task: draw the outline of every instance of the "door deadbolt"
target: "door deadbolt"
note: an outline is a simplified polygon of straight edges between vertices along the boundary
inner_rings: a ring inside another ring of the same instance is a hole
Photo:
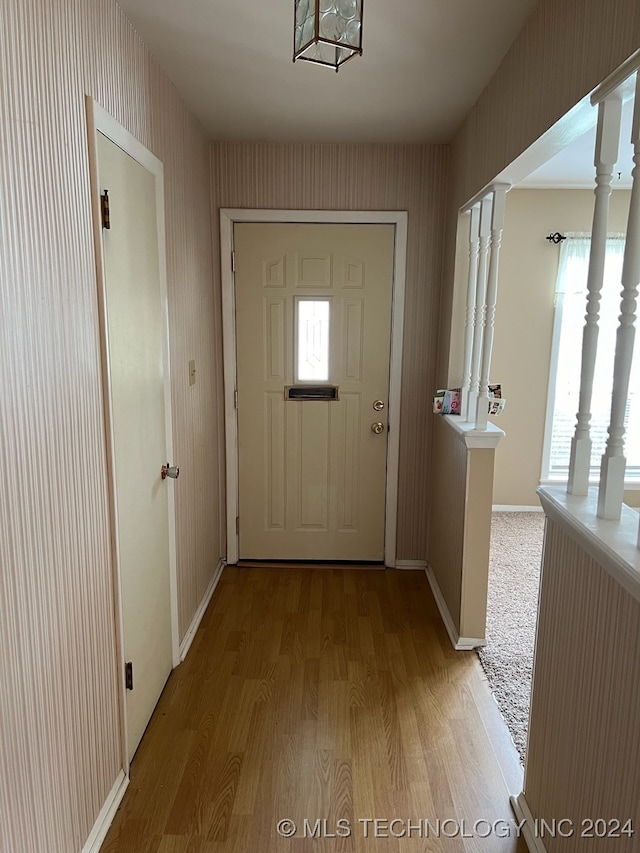
[[[179,466],[171,466],[167,463],[161,466],[161,479],[163,480],[167,478],[178,479],[179,475]]]
[[[371,431],[377,435],[381,434],[384,430],[384,426],[382,422],[376,422],[371,425]]]
[[[385,406],[384,401],[378,399],[373,402],[373,409],[378,412],[384,410]]]

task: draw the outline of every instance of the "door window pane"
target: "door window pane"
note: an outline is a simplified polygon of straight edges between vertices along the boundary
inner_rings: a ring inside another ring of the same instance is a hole
[[[317,300],[299,299],[296,303],[297,354],[296,363],[296,381],[327,381],[329,377],[329,340],[330,300],[326,299]]]

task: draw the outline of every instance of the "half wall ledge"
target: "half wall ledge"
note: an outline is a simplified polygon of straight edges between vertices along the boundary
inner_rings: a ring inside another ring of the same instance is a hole
[[[475,425],[456,416],[435,414],[432,465],[432,503],[427,574],[438,607],[454,648],[459,650],[475,648],[485,644],[487,592],[495,449],[505,433],[490,423],[485,430],[476,430]]]
[[[585,497],[568,494],[564,485],[540,487],[537,492],[546,515],[558,524],[615,580],[636,600],[640,603],[640,550],[637,545],[638,511],[623,505],[620,520],[608,520],[597,517],[598,489],[591,487]]]
[[[476,430],[474,423],[462,420],[460,416],[456,415],[441,415],[442,419],[456,432],[465,443],[468,448],[480,449],[485,448],[496,448],[501,440],[505,435],[504,431],[496,426],[492,423],[488,423],[486,430]]]
[[[638,719],[640,672],[640,551],[636,548],[637,513],[623,505],[621,520],[598,519],[596,487],[583,496],[567,494],[564,485],[541,487],[538,492],[546,518],[528,740],[523,792],[512,805],[518,818],[527,818],[529,828],[562,814],[584,824],[591,815],[622,815],[634,829],[640,818],[638,794],[640,787],[640,729]],[[636,839],[627,838],[628,843],[604,843],[603,849],[638,850]],[[543,852],[545,847],[530,832],[524,834],[530,851]],[[549,853],[566,847],[547,835]],[[592,848],[578,841],[579,850]]]

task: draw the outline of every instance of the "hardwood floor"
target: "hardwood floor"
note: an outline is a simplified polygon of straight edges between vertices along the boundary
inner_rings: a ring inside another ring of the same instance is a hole
[[[293,853],[335,851],[487,851],[506,853],[526,851],[523,839],[517,840],[507,790],[486,731],[492,729],[508,762],[514,759],[475,654],[452,651],[423,572],[292,569],[226,568],[185,663],[173,671],[131,767],[131,783],[104,844],[102,852],[169,853]],[[295,822],[297,829],[293,838],[280,837],[275,826],[284,818]],[[489,825],[502,820],[487,838]]]

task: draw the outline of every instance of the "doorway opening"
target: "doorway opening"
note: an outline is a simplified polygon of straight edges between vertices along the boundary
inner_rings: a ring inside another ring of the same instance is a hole
[[[507,433],[496,451],[486,647],[478,652],[493,690],[523,759],[527,740],[528,712],[538,595],[538,579],[542,550],[543,520],[536,492],[539,486],[567,482],[571,441],[575,429],[586,300],[588,245],[594,214],[596,123],[599,111],[586,99],[497,179],[513,184],[506,200],[506,216],[502,239],[491,382],[500,383],[507,403],[498,425]],[[631,100],[623,105],[619,156],[613,175],[607,230],[612,254],[622,255],[615,238],[626,230],[631,182]],[[613,359],[612,344],[620,302],[620,269],[609,282],[606,273],[602,297],[598,352]],[[611,405],[611,388],[598,383],[598,366],[593,390],[591,431],[594,449],[593,482],[597,481],[602,442]],[[562,130],[575,140],[562,148],[552,138]],[[627,484],[626,502],[635,502],[635,494]],[[611,380],[613,369],[605,366],[599,373]]]

